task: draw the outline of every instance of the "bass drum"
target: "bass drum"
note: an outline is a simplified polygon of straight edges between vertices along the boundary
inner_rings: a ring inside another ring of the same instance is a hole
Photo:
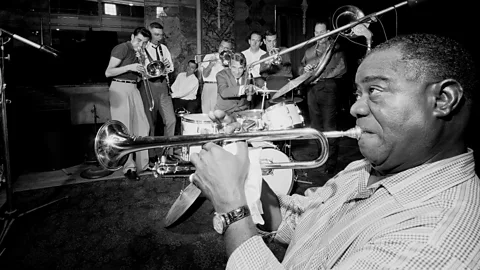
[[[263,178],[274,192],[278,195],[290,195],[293,187],[293,169],[276,169],[274,170],[262,170],[262,174]],[[260,159],[261,163],[274,163],[291,162],[287,155],[280,151],[276,149],[272,148],[262,148],[260,155]]]

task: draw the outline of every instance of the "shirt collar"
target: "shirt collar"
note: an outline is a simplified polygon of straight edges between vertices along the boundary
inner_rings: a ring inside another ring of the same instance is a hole
[[[372,185],[367,187],[368,180],[372,166],[368,161],[361,173],[363,173],[361,180],[358,184],[358,192],[354,198],[363,198],[371,196],[378,188],[383,187],[394,197],[397,202],[405,206],[416,203],[420,200],[426,200],[447,189],[470,179],[475,176],[475,167],[473,154],[473,150],[469,149],[466,153],[432,163],[421,165],[410,169],[387,177]]]

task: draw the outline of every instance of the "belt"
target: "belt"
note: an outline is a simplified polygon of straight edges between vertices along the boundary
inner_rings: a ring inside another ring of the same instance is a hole
[[[114,78],[113,81],[124,83],[138,84],[137,83],[137,81],[131,80],[122,79],[118,79]]]
[[[215,84],[218,82],[212,81],[204,81],[205,84]]]

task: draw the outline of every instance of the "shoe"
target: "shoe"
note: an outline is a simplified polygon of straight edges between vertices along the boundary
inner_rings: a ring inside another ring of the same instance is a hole
[[[124,175],[127,179],[135,181],[139,181],[140,179],[140,177],[138,176],[136,171],[129,169]]]
[[[158,156],[154,156],[156,157],[150,157],[149,160],[149,164],[155,164],[158,160],[159,162],[159,160]]]

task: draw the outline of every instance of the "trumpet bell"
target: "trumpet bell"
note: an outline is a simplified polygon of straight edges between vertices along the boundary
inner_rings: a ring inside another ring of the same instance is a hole
[[[151,77],[157,77],[163,75],[165,70],[165,67],[163,63],[159,61],[153,61],[146,66],[146,71],[148,76]]]
[[[347,5],[339,8],[335,11],[333,16],[332,17],[332,26],[336,29],[356,21],[365,16],[363,12],[357,7],[352,5]],[[340,33],[342,34],[349,37],[355,37],[355,35],[351,29],[350,29]]]

